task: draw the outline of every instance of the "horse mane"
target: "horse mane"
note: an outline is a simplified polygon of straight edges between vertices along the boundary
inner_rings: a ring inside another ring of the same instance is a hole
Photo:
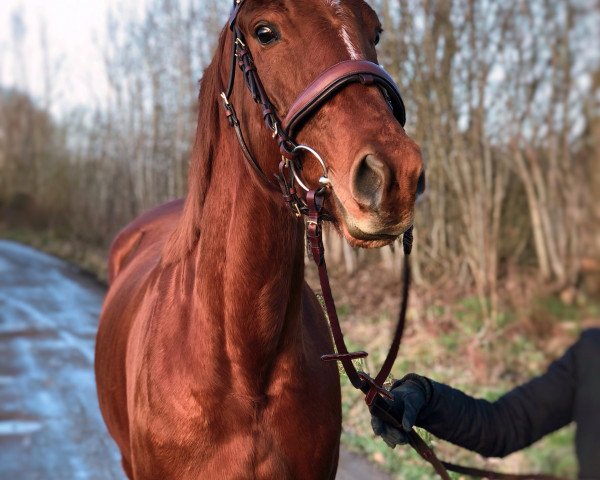
[[[170,238],[167,242],[163,254],[163,263],[173,263],[183,258],[192,251],[199,238],[204,203],[211,180],[213,161],[220,131],[220,94],[223,88],[221,78],[221,71],[227,32],[225,28],[221,33],[214,57],[209,65],[205,70],[200,81],[199,103],[197,129],[188,172],[188,192],[178,225]]]

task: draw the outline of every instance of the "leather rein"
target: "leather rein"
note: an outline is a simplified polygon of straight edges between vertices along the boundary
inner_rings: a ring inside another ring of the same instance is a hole
[[[308,245],[313,259],[318,269],[323,298],[335,346],[336,353],[321,356],[322,361],[340,361],[352,385],[365,394],[365,401],[372,413],[396,428],[402,430],[402,425],[390,412],[390,407],[383,397],[392,398],[390,392],[383,386],[390,373],[398,353],[404,329],[408,303],[411,270],[408,258],[411,252],[413,239],[411,226],[403,235],[403,250],[405,255],[401,306],[392,344],[379,373],[374,377],[356,369],[353,360],[368,357],[367,351],[349,352],[344,339],[330,286],[322,237],[322,222],[334,219],[324,210],[324,202],[331,188],[326,164],[318,153],[309,146],[298,144],[293,140],[294,136],[315,113],[340,90],[353,83],[378,86],[397,120],[403,127],[406,119],[405,108],[398,87],[384,69],[375,63],[363,60],[351,60],[338,63],[321,73],[296,99],[283,120],[279,117],[264,88],[243,35],[236,23],[238,14],[245,0],[234,0],[229,20],[229,27],[233,35],[230,71],[226,89],[220,94],[228,122],[233,128],[247,162],[263,185],[271,190],[280,190],[291,211],[298,217],[305,216]],[[236,111],[230,100],[235,82],[236,64],[240,69],[253,99],[261,108],[264,122],[278,145],[282,159],[279,165],[279,173],[275,176],[278,186],[269,179],[252,154],[245,140]],[[472,476],[503,480],[531,479],[536,480],[561,480],[556,477],[541,475],[511,475],[464,467],[440,461],[434,452],[412,429],[408,434],[409,442],[422,458],[429,462],[442,479],[451,480],[447,470]],[[299,157],[305,152],[311,154],[319,163],[323,171],[318,187],[310,189],[301,177],[302,164]],[[297,190],[296,185],[305,191],[305,197]]]

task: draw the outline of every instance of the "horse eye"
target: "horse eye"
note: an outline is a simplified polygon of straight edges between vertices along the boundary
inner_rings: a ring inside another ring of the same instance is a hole
[[[259,42],[263,45],[268,45],[273,43],[279,39],[278,33],[272,28],[268,26],[263,25],[256,27],[255,34]]]
[[[374,44],[377,45],[378,45],[380,41],[382,31],[381,33],[380,31],[376,33],[374,40]]]

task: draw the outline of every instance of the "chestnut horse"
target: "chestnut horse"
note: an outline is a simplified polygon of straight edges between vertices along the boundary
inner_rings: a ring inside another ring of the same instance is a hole
[[[279,193],[269,188],[248,165],[219,100],[230,71],[233,38],[227,28],[222,32],[216,53],[201,82],[199,118],[189,175],[189,192],[185,201],[174,201],[143,215],[118,234],[110,253],[110,288],[103,308],[97,340],[95,368],[100,406],[109,431],[121,450],[124,469],[131,479],[295,478],[304,479],[333,479],[336,474],[341,426],[341,400],[337,365],[320,361],[320,355],[333,350],[327,323],[317,298],[304,281],[304,222],[292,214]],[[391,243],[412,224],[414,204],[423,167],[418,146],[409,139],[377,86],[352,83],[331,97],[302,127],[296,138],[321,152],[329,170],[332,191],[324,205],[336,228],[355,246],[376,247]],[[377,61],[375,45],[382,29],[375,13],[363,0],[246,0],[235,18],[276,112],[286,112],[300,92],[327,67],[349,60]],[[277,173],[281,152],[263,123],[263,117],[245,86],[243,77],[238,74],[230,90],[249,149],[268,179]],[[317,184],[321,171],[317,163],[306,160],[302,175],[308,184]]]

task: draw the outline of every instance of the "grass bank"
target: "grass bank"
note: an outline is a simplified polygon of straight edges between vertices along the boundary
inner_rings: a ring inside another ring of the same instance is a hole
[[[108,248],[98,245],[92,245],[78,240],[72,237],[64,235],[57,231],[45,229],[41,230],[35,230],[24,228],[0,228],[0,238],[17,242],[27,245],[67,261],[76,265],[83,271],[93,276],[103,283],[106,283],[107,277],[107,270],[106,261]]]

